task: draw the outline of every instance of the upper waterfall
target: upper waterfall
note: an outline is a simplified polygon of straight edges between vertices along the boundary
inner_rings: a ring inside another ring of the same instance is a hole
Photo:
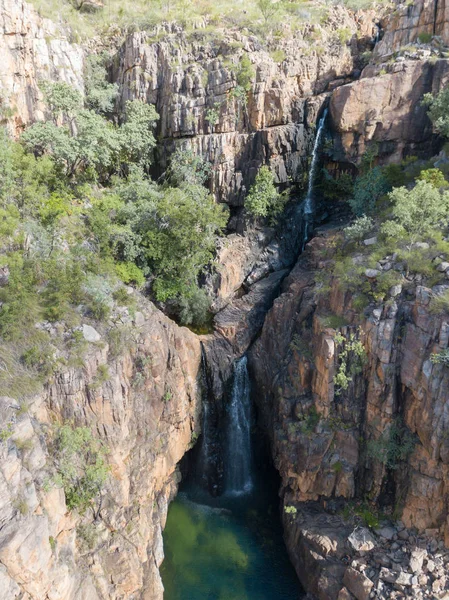
[[[309,174],[307,195],[306,196],[303,207],[304,228],[303,249],[308,239],[309,232],[312,221],[312,216],[314,212],[314,197],[313,193],[319,157],[319,151],[328,111],[327,107],[323,113],[322,117],[319,121],[312,154],[312,160]]]

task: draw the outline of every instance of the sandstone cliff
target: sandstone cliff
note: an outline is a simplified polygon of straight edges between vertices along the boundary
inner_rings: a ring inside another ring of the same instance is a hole
[[[442,365],[432,364],[430,356],[448,348],[448,314],[431,314],[429,307],[433,295],[442,292],[440,288],[432,290],[415,284],[392,290],[387,301],[368,308],[362,315],[352,302],[352,293],[343,292],[335,279],[326,294],[320,294],[319,271],[326,268],[325,249],[332,247],[333,231],[324,232],[312,241],[285,283],[284,290],[267,316],[261,335],[250,350],[250,362],[257,387],[255,394],[270,436],[275,463],[281,475],[285,503],[303,503],[335,498],[368,500],[386,508],[393,509],[406,527],[438,531],[449,543],[449,526],[447,507],[449,497],[447,421],[449,370]],[[366,349],[367,358],[344,393],[335,384],[341,350],[336,333],[346,339],[358,338]],[[309,534],[309,546],[312,519],[309,515],[299,532],[287,519],[287,542],[297,562],[299,576],[304,578],[305,586],[317,590],[319,576],[312,585],[311,565],[318,565],[304,549],[304,541],[298,544],[298,536]],[[387,435],[400,421],[414,437],[406,457],[402,455],[400,464],[391,464],[371,449],[389,444]],[[344,569],[338,560],[335,571],[340,570],[340,582],[318,597],[336,598]],[[326,537],[325,528],[344,531],[343,522],[331,524],[323,518],[321,535]],[[334,547],[332,553],[341,559],[346,551]],[[315,525],[315,535],[319,536],[319,525]],[[330,550],[320,549],[325,556]]]
[[[385,31],[384,36],[376,45],[372,62],[363,71],[359,80],[339,88],[332,95],[330,107],[335,146],[334,159],[344,162],[358,163],[369,145],[378,144],[379,157],[382,162],[397,162],[410,155],[425,156],[438,148],[438,141],[432,137],[432,127],[422,103],[423,94],[430,92],[434,94],[447,85],[449,75],[446,48],[449,42],[449,8],[445,2],[423,0],[406,4],[398,2],[397,9],[384,21]]]
[[[201,357],[200,344],[194,334],[178,327],[151,306],[147,306],[138,316],[129,350],[114,359],[106,342],[92,343],[83,368],[72,368],[59,373],[41,394],[20,404],[13,398],[1,398],[2,439],[0,447],[0,595],[4,599],[24,598],[62,600],[122,599],[136,597],[161,600],[163,591],[158,569],[163,559],[162,534],[169,500],[176,491],[178,479],[176,465],[200,432],[201,393],[198,375]],[[111,472],[103,497],[100,517],[94,521],[90,509],[83,517],[68,511],[63,490],[52,482],[54,471],[50,440],[54,424],[71,421],[75,427],[88,426],[106,444]],[[98,373],[101,365],[107,365],[109,376],[99,383]]]
[[[78,89],[83,90],[83,51],[80,46],[70,43],[66,34],[50,20],[41,18],[33,8],[23,0],[0,0],[0,118],[9,117],[10,126],[18,133],[24,125],[43,118],[43,109],[39,87],[39,81],[57,80],[66,82]]]

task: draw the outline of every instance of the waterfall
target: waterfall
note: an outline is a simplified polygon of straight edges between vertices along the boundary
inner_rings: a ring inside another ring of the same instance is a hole
[[[377,44],[380,40],[381,27],[379,24],[375,24],[376,30],[376,32],[374,40],[375,45],[377,45]]]
[[[319,153],[320,145],[327,115],[328,109],[326,108],[320,120],[319,121],[313,149],[311,165],[309,175],[307,195],[304,204],[303,212],[304,224],[304,234],[303,249],[308,239],[309,231],[313,221],[314,205],[314,201],[313,192],[319,158]]]
[[[195,468],[197,482],[203,488],[208,489],[212,495],[216,495],[216,458],[214,450],[213,429],[213,423],[211,423],[211,408],[209,395],[210,385],[208,378],[206,357],[202,343],[201,345],[202,354],[201,357],[201,382],[203,402],[202,403],[202,431],[199,443],[199,448]]]
[[[238,495],[250,491],[252,486],[251,469],[251,407],[249,374],[247,368],[247,357],[244,356],[234,364],[234,374],[231,399],[228,409],[228,425],[226,455],[225,488],[227,492],[233,495]]]

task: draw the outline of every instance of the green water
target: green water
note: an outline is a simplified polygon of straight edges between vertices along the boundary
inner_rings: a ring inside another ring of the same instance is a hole
[[[258,485],[249,496],[212,498],[205,492],[189,487],[183,489],[170,507],[164,535],[165,558],[161,571],[165,589],[164,600],[297,600],[304,596],[289,560],[282,539],[282,534],[278,513],[278,499],[272,492]]]

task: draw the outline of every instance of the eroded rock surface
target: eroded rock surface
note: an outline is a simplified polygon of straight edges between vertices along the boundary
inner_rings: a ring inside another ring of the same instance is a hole
[[[26,124],[43,118],[42,94],[39,89],[40,81],[63,81],[82,91],[83,87],[83,51],[81,47],[69,41],[67,32],[63,31],[51,21],[40,17],[33,7],[23,0],[0,0],[0,111],[12,115],[10,122],[11,127],[17,134]]]
[[[448,367],[431,363],[430,356],[448,347],[448,315],[431,314],[429,307],[434,291],[412,283],[402,292],[384,304],[370,307],[363,318],[353,305],[351,293],[343,293],[335,281],[329,293],[320,295],[316,277],[327,264],[322,258],[325,246],[332,243],[333,231],[323,231],[321,236],[314,239],[284,284],[284,292],[275,302],[265,321],[262,333],[250,351],[250,364],[257,387],[255,395],[271,440],[275,463],[282,477],[286,505],[315,501],[327,504],[324,499],[343,498],[348,501],[366,498],[396,506],[405,526],[424,532],[432,529],[440,539],[449,542],[447,514],[449,467],[446,436],[449,375]],[[352,334],[364,344],[367,354],[366,362],[346,391],[336,389],[335,378],[338,368],[339,349],[336,340],[336,331],[348,339]],[[398,422],[402,420],[415,439],[399,468],[390,469],[374,454],[367,451],[371,443],[384,439],[385,433]],[[289,532],[291,515],[286,515],[287,542],[306,590],[320,575],[310,576],[310,551],[298,550],[295,536],[305,536],[300,525],[296,534]],[[339,586],[332,584],[332,591],[320,598],[336,598],[335,590]]]
[[[12,398],[2,398],[0,403],[2,430],[0,470],[0,596],[5,600],[20,598],[63,600],[130,599],[135,597],[162,600],[163,591],[158,569],[163,559],[162,534],[169,501],[176,491],[178,481],[177,464],[200,431],[201,398],[198,375],[201,357],[200,343],[194,334],[177,326],[150,305],[141,313],[143,320],[133,333],[134,339],[130,349],[114,359],[106,343],[92,343],[83,369],[72,368],[58,374],[41,395],[21,406]],[[68,511],[63,490],[52,483],[54,471],[50,440],[53,425],[60,422],[72,422],[74,426],[88,426],[106,444],[111,471],[98,520],[94,521],[90,509],[83,517]],[[107,364],[108,377],[99,377]]]

